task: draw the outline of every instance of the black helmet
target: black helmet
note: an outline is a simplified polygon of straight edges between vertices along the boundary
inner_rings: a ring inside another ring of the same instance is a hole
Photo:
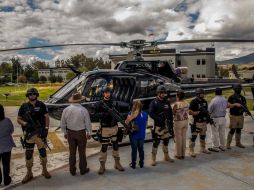
[[[218,87],[215,89],[215,94],[218,95],[222,95],[222,89]]]
[[[110,92],[111,94],[112,91],[110,87],[104,87],[103,89],[103,93]]]
[[[37,95],[37,97],[39,97],[39,93],[37,89],[35,88],[31,88],[29,89],[28,89],[26,93],[26,97],[28,97],[29,94],[33,93]]]
[[[166,93],[167,92],[166,89],[163,85],[161,85],[157,87],[156,92],[158,94],[164,92]]]
[[[203,94],[204,94],[204,89],[200,88],[197,88],[195,91],[196,95]]]
[[[242,90],[242,88],[241,84],[237,83],[239,84],[233,84],[232,86],[233,90]]]
[[[180,90],[177,90],[176,94],[178,98],[182,99],[181,100],[185,97],[185,93],[182,89],[178,89]]]

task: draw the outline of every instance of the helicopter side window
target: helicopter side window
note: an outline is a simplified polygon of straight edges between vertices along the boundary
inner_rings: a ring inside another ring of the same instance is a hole
[[[157,83],[156,82],[154,79],[141,79],[140,81],[140,85],[138,95],[139,98],[152,97],[156,94]]]
[[[105,86],[110,86],[108,87],[113,88],[113,81],[112,79],[98,78],[94,78],[96,79],[91,79],[88,81],[83,93],[83,94],[86,98],[86,101],[97,101],[101,99],[102,97],[103,88],[107,87]]]

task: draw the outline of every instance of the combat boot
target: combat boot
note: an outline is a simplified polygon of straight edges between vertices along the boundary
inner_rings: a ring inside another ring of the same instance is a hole
[[[105,162],[104,161],[100,161],[100,167],[98,171],[99,176],[100,175],[104,174],[105,170],[106,170],[105,167]]]
[[[174,162],[174,159],[171,159],[168,153],[168,147],[163,145],[162,150],[163,148],[164,156],[164,160],[170,162]]]
[[[195,142],[190,141],[189,144],[189,152],[191,157],[196,157],[195,151],[194,153]]]
[[[200,140],[200,149],[201,147],[200,152],[207,154],[211,154],[211,152],[206,149],[206,147],[205,140]]]
[[[22,183],[24,184],[32,180],[33,178],[32,168],[33,164],[33,159],[29,159],[31,160],[26,160],[26,164],[27,170],[26,176],[23,178]]]
[[[152,166],[156,166],[156,160],[157,148],[154,148],[153,146],[152,151],[151,164]]]
[[[236,146],[240,148],[245,148],[245,146],[241,144],[241,133],[237,133],[235,134]]]
[[[43,175],[46,179],[50,179],[51,177],[51,176],[47,169],[47,158],[41,158],[42,172],[42,177]]]
[[[228,133],[227,140],[226,148],[229,149],[231,149],[231,144],[233,136],[231,133]]]
[[[115,161],[115,167],[114,165],[115,169],[116,169],[120,171],[124,171],[124,169],[120,163],[120,157],[114,157]]]
[[[30,168],[27,167],[27,172],[26,176],[23,178],[22,183],[23,184],[24,184],[32,180],[33,178],[32,167],[28,167]]]

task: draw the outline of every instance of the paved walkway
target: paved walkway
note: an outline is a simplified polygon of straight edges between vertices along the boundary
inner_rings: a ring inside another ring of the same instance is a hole
[[[192,158],[187,156],[185,160],[178,160],[174,163],[167,163],[162,160],[162,154],[161,147],[158,153],[158,165],[154,167],[149,165],[150,161],[151,143],[145,144],[145,168],[142,169],[138,168],[134,170],[128,167],[130,159],[130,147],[122,147],[120,151],[121,157],[121,161],[126,170],[125,172],[120,172],[113,169],[113,160],[111,156],[108,156],[107,169],[105,175],[101,176],[97,175],[97,170],[99,166],[98,155],[94,155],[88,158],[88,164],[91,172],[83,176],[79,175],[75,176],[71,176],[68,171],[68,167],[64,167],[52,172],[52,179],[47,180],[42,177],[39,177],[27,184],[23,185],[18,185],[15,189],[22,190],[28,190],[32,189],[41,190],[59,189],[64,190],[74,189],[77,190],[81,189],[108,190],[108,189],[115,190],[136,190],[140,189],[151,190],[157,189],[186,190],[223,190],[227,189],[236,190],[250,190],[254,189],[254,149],[252,139],[252,135],[248,133],[254,130],[253,121],[248,117],[246,117],[245,130],[243,133],[243,144],[247,145],[246,149],[242,149],[235,147],[231,150],[225,152],[213,153],[210,155],[202,154],[198,154],[197,158]],[[174,144],[171,140],[170,147],[170,154],[173,155]],[[196,146],[196,151],[199,151],[199,146]],[[208,139],[208,143],[210,146],[210,136]]]
[[[19,184],[15,186],[18,189],[51,189],[55,188],[70,189],[77,189],[96,188],[96,190],[105,189],[152,189],[201,189],[224,189],[228,188],[235,189],[253,189],[254,185],[254,147],[252,147],[252,136],[248,133],[254,131],[254,127],[253,122],[250,118],[246,116],[243,137],[244,143],[249,146],[245,149],[234,148],[226,153],[221,152],[210,155],[201,154],[195,159],[188,157],[183,161],[177,160],[175,164],[167,163],[162,161],[162,153],[160,149],[158,156],[159,164],[155,167],[149,166],[151,147],[151,143],[145,144],[146,162],[145,161],[146,166],[143,170],[139,168],[135,170],[128,167],[130,158],[130,147],[125,147],[120,149],[122,164],[126,167],[126,172],[119,172],[113,169],[113,162],[111,156],[108,156],[107,171],[104,176],[97,175],[98,163],[98,155],[95,155],[88,158],[88,163],[91,171],[88,175],[82,176],[79,175],[74,177],[70,176],[67,165],[51,172],[53,176],[52,180],[47,180],[41,177],[37,178],[31,182],[25,185]],[[11,118],[15,126],[17,126],[16,121],[17,107],[11,107],[5,111],[7,116]],[[51,120],[52,130],[59,126],[59,121]],[[19,135],[21,132],[20,127],[16,127],[14,136]],[[170,147],[170,154],[173,155],[174,145],[172,141]],[[208,144],[212,143],[209,135],[208,135]],[[88,152],[91,152],[91,148],[88,148]],[[13,189],[15,187],[9,187],[9,189]],[[49,156],[53,158],[51,153]],[[211,133],[208,129],[208,134]],[[55,149],[55,142],[53,146]]]

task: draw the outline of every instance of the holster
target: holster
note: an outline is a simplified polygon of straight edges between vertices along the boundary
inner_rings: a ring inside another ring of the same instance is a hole
[[[122,142],[124,134],[123,130],[120,128],[118,128],[117,136],[117,140],[118,142]]]
[[[96,138],[93,139],[100,142],[102,141],[102,138],[101,129],[98,129],[96,133]]]

